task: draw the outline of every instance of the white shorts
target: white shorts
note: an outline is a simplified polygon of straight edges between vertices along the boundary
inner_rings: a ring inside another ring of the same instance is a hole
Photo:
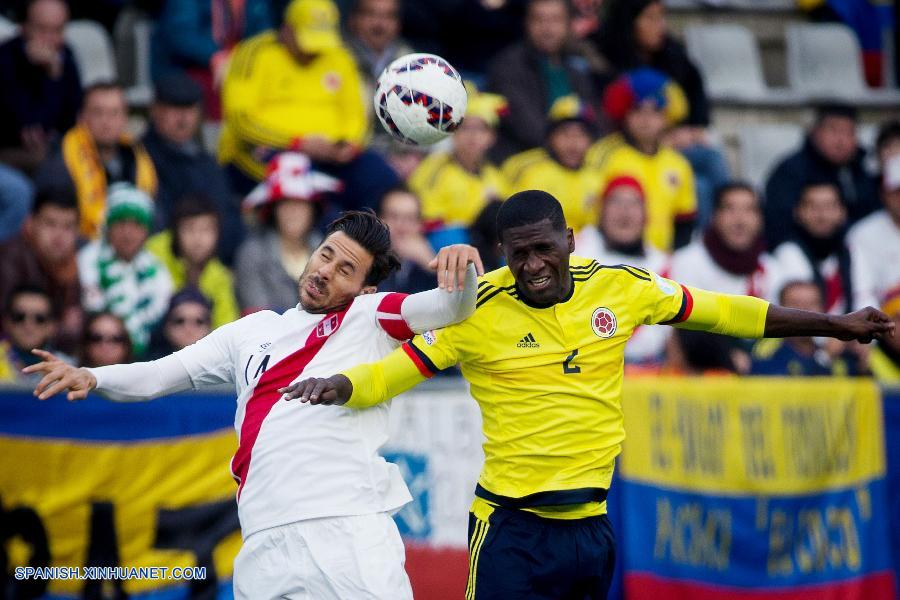
[[[247,537],[235,561],[233,584],[235,600],[262,600],[279,599],[304,600],[412,600],[412,593],[408,577],[404,569],[405,550],[394,520],[386,512],[366,515],[324,518],[302,521],[259,531]]]

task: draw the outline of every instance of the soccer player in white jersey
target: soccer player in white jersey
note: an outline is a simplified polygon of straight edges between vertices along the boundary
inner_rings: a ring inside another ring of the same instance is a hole
[[[397,469],[377,453],[388,437],[388,410],[380,407],[364,412],[335,407],[325,411],[287,400],[281,390],[299,378],[324,377],[357,364],[382,358],[415,334],[461,321],[475,310],[476,272],[482,270],[476,249],[461,244],[443,249],[433,263],[438,272],[439,288],[418,294],[376,293],[376,287],[398,264],[386,225],[369,212],[346,212],[328,227],[326,238],[314,252],[299,282],[299,306],[282,313],[260,311],[221,327],[191,346],[156,361],[90,369],[70,367],[47,352],[34,351],[45,360],[27,371],[45,374],[34,390],[41,400],[68,389],[69,400],[82,399],[93,389],[116,401],[138,401],[212,384],[233,383],[237,393],[236,428],[240,443],[230,466],[238,486],[238,509],[244,544],[235,562],[234,597],[261,599],[289,598],[402,600],[413,597],[404,566],[404,547],[390,514],[412,499]]]

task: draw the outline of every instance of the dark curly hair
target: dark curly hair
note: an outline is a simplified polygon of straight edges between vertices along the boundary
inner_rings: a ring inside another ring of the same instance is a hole
[[[339,230],[358,243],[372,255],[373,261],[365,280],[365,285],[377,285],[384,280],[392,273],[400,268],[400,263],[399,259],[391,247],[391,241],[388,227],[370,208],[362,211],[345,211],[326,227],[326,237]]]

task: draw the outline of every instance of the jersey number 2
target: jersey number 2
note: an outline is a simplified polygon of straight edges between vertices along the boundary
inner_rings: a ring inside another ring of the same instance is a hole
[[[567,356],[563,363],[563,368],[564,374],[576,374],[582,372],[579,366],[572,365],[572,363],[578,355],[578,349],[575,349],[571,354]]]

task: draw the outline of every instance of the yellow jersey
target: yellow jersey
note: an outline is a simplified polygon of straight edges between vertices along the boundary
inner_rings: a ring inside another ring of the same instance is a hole
[[[687,160],[674,149],[662,147],[653,155],[644,154],[627,142],[621,134],[613,134],[596,142],[588,152],[586,162],[599,176],[601,189],[614,178],[625,175],[631,176],[640,182],[644,190],[647,215],[645,234],[646,240],[661,251],[671,251],[674,239],[675,222],[694,219],[697,209],[697,203],[693,173]]]
[[[342,47],[322,53],[305,66],[297,63],[273,31],[267,31],[246,40],[237,46],[223,84],[223,127],[220,142],[219,157],[221,162],[232,163],[248,175],[259,180],[264,176],[266,163],[276,151],[286,149],[295,139],[307,136],[321,136],[333,142],[343,141],[362,146],[368,131],[368,123],[361,82],[355,62],[349,51]]]
[[[625,434],[621,404],[625,344],[639,325],[668,324],[747,337],[761,337],[769,304],[757,298],[725,295],[688,288],[649,271],[627,265],[602,265],[593,260],[572,257],[570,263],[571,293],[565,300],[546,308],[530,306],[518,291],[512,274],[507,266],[487,274],[480,280],[475,313],[460,324],[418,335],[380,362],[354,367],[345,372],[354,388],[346,407],[363,408],[380,403],[457,362],[482,413],[485,462],[479,479],[473,511],[478,515],[495,504],[525,509],[550,518],[572,519],[605,513],[605,496]]]
[[[566,221],[576,232],[586,225],[596,223],[598,197],[601,189],[602,181],[596,169],[590,168],[587,162],[579,169],[574,170],[563,166],[552,157],[546,149],[538,148],[517,154],[507,159],[501,167],[502,174],[510,184],[510,193],[533,189],[543,190],[554,196],[561,204]]]
[[[408,182],[410,189],[421,198],[424,221],[439,221],[447,225],[455,225],[468,226],[472,225],[487,203],[493,199],[504,200],[509,194],[508,184],[497,167],[489,163],[484,164],[478,173],[472,173],[463,168],[449,153],[433,153],[423,160],[410,177]]]

